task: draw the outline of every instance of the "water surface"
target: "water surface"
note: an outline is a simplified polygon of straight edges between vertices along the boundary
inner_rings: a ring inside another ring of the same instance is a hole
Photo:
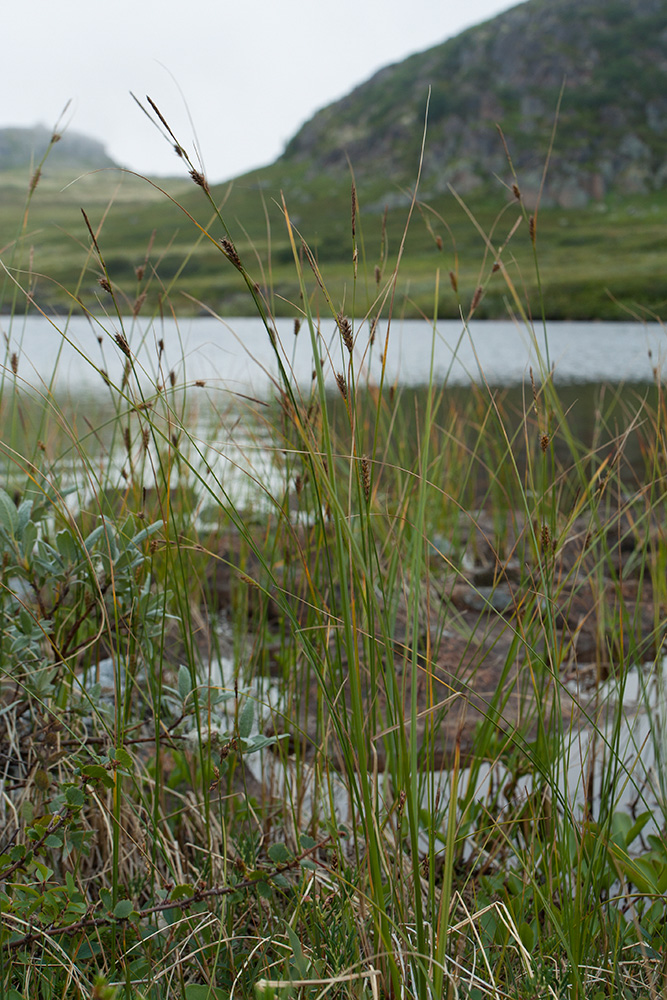
[[[478,321],[467,327],[457,321],[442,321],[435,326],[420,320],[393,320],[389,328],[386,321],[379,322],[373,346],[369,345],[369,324],[358,323],[355,328],[355,368],[377,382],[382,377],[382,355],[386,346],[385,379],[408,387],[428,383],[432,367],[435,382],[456,385],[485,382],[494,386],[512,386],[528,380],[531,367],[537,380],[552,365],[559,383],[594,382],[651,382],[667,357],[667,337],[661,324],[556,322],[534,332],[515,322]],[[222,321],[211,317],[141,321],[79,317],[51,322],[39,316],[18,319],[0,318],[0,330],[7,346],[4,364],[9,371],[12,353],[16,355],[19,376],[28,386],[52,386],[69,392],[98,391],[102,368],[115,383],[120,381],[126,358],[114,340],[122,332],[148,384],[174,379],[178,382],[204,380],[208,385],[265,396],[278,372],[277,359],[261,321],[246,317]],[[313,350],[307,326],[302,326],[297,337],[293,319],[275,320],[280,356],[299,384],[310,383],[313,369]],[[333,385],[334,372],[345,369],[349,360],[339,341],[333,321],[322,322],[317,350],[324,359],[323,372]]]

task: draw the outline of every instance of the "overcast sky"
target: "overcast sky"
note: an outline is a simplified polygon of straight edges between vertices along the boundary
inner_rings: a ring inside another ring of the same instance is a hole
[[[334,101],[383,66],[431,46],[516,4],[516,0],[223,0],[159,0],[59,0],[30,0],[3,4],[3,84],[0,90],[0,126],[44,124],[52,128],[68,100],[72,102],[64,118],[71,128],[101,139],[116,161],[144,173],[178,174],[179,161],[134,103],[128,92],[153,98],[188,151],[197,140],[209,179],[219,181],[274,160],[300,125],[318,109]]]

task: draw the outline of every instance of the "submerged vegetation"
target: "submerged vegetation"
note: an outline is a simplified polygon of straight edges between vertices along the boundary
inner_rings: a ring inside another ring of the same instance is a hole
[[[529,318],[549,308],[523,291],[540,285],[540,255],[529,238],[533,278],[509,262],[517,231],[535,236],[535,222],[518,198],[501,254],[482,238],[472,295],[435,269],[429,310],[437,327],[441,280],[449,284],[464,326],[496,281],[538,350],[539,362],[517,406],[481,380],[465,395],[433,380],[417,394],[366,376],[369,354],[388,355],[402,269],[409,271],[416,198],[398,241],[383,243],[379,276],[363,252],[364,214],[353,184],[345,298],[282,204],[282,233],[270,232],[271,246],[289,252],[293,291],[286,303],[276,288],[270,249],[237,243],[203,176],[183,155],[211,221],[201,229],[189,207],[182,220],[214,255],[220,284],[232,275],[262,321],[278,373],[269,399],[249,399],[212,385],[188,385],[169,368],[148,286],[161,288],[160,310],[171,310],[170,280],[149,247],[138,265],[131,294],[112,268],[115,206],[88,227],[81,283],[94,266],[100,300],[89,320],[124,365],[118,383],[98,367],[100,394],[90,405],[23,382],[23,313],[30,305],[32,270],[20,240],[5,257],[6,351],[1,390],[4,486],[0,493],[0,639],[1,691],[0,989],[4,998],[103,997],[200,1000],[239,997],[659,997],[665,987],[667,854],[665,819],[663,647],[665,618],[667,406],[659,367],[651,390],[601,389],[586,442],[552,377],[547,328]],[[273,320],[287,308],[295,318],[295,336],[310,338],[314,363],[310,385],[297,384]],[[154,342],[154,370],[138,369],[137,344]],[[323,316],[337,320],[333,343],[320,336]],[[632,719],[622,708],[631,684],[638,690]],[[65,318],[54,321],[54,336],[68,337]],[[72,307],[81,308],[80,285],[70,289]]]

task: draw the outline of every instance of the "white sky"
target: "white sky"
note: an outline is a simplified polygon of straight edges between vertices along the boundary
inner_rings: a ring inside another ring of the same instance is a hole
[[[144,173],[177,174],[181,168],[174,154],[128,95],[151,95],[188,151],[197,137],[208,179],[219,181],[275,160],[298,127],[320,108],[336,100],[380,68],[439,42],[516,4],[517,0],[216,0],[58,0],[25,0],[3,4],[3,83],[0,93],[0,126],[43,124],[52,128],[68,100],[72,100],[65,119],[73,129],[101,139],[116,161]]]

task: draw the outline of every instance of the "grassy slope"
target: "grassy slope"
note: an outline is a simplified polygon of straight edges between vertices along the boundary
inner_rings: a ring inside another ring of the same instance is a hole
[[[34,191],[27,230],[20,236],[28,178],[15,174],[0,175],[0,227],[3,263],[35,292],[36,301],[44,307],[65,306],[76,288],[87,307],[94,307],[96,295],[105,296],[98,285],[99,269],[87,257],[90,242],[80,210],[84,207],[96,230],[112,282],[133,302],[136,294],[135,268],[147,258],[155,272],[149,287],[146,308],[154,308],[161,288],[175,280],[177,294],[171,297],[180,313],[197,312],[201,307],[186,295],[226,315],[243,313],[248,307],[239,277],[207,238],[197,241],[194,229],[184,213],[147,181],[110,170],[86,175],[64,188],[60,178],[46,176]],[[626,308],[660,312],[667,297],[664,260],[667,195],[659,192],[648,196],[612,197],[583,209],[540,209],[537,231],[541,275],[547,314],[553,318],[624,318]],[[350,180],[344,175],[338,181],[306,175],[305,167],[276,164],[214,189],[240,253],[261,285],[273,290],[275,312],[293,314],[298,300],[291,251],[279,205],[282,190],[294,223],[325,268],[333,301],[352,310],[345,291],[351,281]],[[438,311],[445,317],[466,313],[478,283],[486,288],[476,314],[483,317],[507,316],[507,286],[501,274],[492,274],[484,238],[451,193],[430,200],[415,217],[408,236],[408,258],[402,269],[398,301],[407,315],[433,311],[436,267],[442,269]],[[360,275],[355,312],[371,310],[376,292],[376,264],[387,274],[396,257],[409,203],[408,194],[396,191],[395,205],[389,210],[383,243],[384,185],[370,183],[360,190]],[[495,248],[503,244],[522,210],[499,186],[497,195],[467,203],[482,233],[491,235]],[[532,246],[525,217],[502,255],[512,278],[533,305],[537,300]],[[185,179],[161,182],[205,228],[210,224],[197,189]],[[457,271],[459,295],[454,294],[447,275]],[[6,308],[13,293],[6,287],[3,302]],[[211,236],[223,236],[213,223]]]

